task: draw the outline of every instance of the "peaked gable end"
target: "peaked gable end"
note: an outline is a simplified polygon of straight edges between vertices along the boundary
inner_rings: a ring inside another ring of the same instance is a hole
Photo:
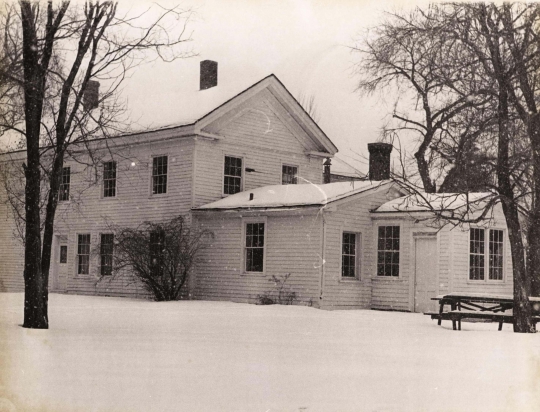
[[[224,130],[241,117],[248,115],[247,112],[260,110],[263,115],[262,123],[274,122],[274,125],[284,128],[300,143],[305,153],[315,153],[332,156],[336,153],[337,149],[330,140],[276,77],[271,75],[252,86],[215,109],[197,121],[195,127],[195,133],[215,135],[219,137],[225,137]],[[265,130],[272,130],[272,124]]]

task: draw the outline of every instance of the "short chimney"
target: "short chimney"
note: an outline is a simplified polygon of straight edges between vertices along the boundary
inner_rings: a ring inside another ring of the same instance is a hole
[[[84,92],[83,99],[83,105],[86,110],[90,110],[94,109],[98,107],[99,99],[99,91],[100,83],[97,81],[89,80],[87,83],[86,88]]]
[[[390,179],[390,157],[393,146],[387,143],[368,143],[369,159],[369,180],[378,181]]]
[[[331,183],[331,159],[329,158],[327,158],[323,164],[324,165],[323,182],[324,184]]]
[[[209,60],[205,60],[200,62],[200,90],[205,90],[217,86],[218,76],[218,63],[214,61]]]

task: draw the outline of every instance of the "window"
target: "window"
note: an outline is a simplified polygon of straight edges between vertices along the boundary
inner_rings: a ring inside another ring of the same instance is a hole
[[[59,191],[59,201],[69,201],[70,185],[70,167],[63,167],[61,175],[61,179]]]
[[[233,157],[229,156],[225,156],[224,171],[224,184],[223,193],[228,195],[237,193],[241,191],[242,183],[242,158]]]
[[[290,184],[297,184],[298,182],[298,169],[296,166],[282,165],[282,183],[283,185]]]
[[[161,231],[150,232],[150,268],[152,276],[163,276],[163,252],[165,240],[165,232]]]
[[[90,250],[90,234],[79,234],[78,236],[77,261],[78,259],[77,266],[77,274],[89,274]]]
[[[355,233],[343,232],[342,239],[342,278],[355,278],[359,277],[359,250],[360,235]]]
[[[165,194],[167,191],[167,178],[168,160],[168,156],[153,157],[152,182],[152,194]]]
[[[503,252],[503,230],[470,228],[470,253],[469,280],[485,280],[485,273],[488,272],[488,280],[503,280],[503,269],[504,265]],[[486,249],[486,231],[488,231],[488,246]]]
[[[264,251],[265,223],[247,223],[246,226],[245,261],[245,268],[246,272],[264,272]]]
[[[395,277],[399,276],[399,259],[400,237],[400,226],[380,226],[378,229],[378,246],[377,269],[377,275],[382,276]]]
[[[100,252],[101,266],[101,276],[107,276],[112,275],[113,258],[114,238],[114,234],[101,234]]]
[[[116,163],[117,162],[113,161],[103,163],[103,197],[116,197]]]
[[[67,263],[67,245],[62,245],[61,244],[60,249],[59,263],[63,264]]]

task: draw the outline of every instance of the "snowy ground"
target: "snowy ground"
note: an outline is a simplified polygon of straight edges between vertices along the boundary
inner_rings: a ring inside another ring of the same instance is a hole
[[[0,411],[222,411],[538,411],[540,407],[540,335],[517,335],[508,324],[498,333],[496,324],[463,324],[462,332],[452,331],[449,321],[439,327],[425,315],[370,311],[324,311],[305,307],[283,306],[259,306],[219,302],[194,301],[162,303],[126,299],[57,295],[50,295],[50,331],[21,329],[23,295],[0,293]]]

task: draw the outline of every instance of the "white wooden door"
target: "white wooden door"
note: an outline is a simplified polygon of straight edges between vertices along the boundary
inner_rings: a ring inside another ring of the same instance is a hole
[[[437,302],[430,299],[437,296],[438,292],[437,281],[438,283],[437,264],[438,255],[437,252],[437,244],[436,237],[419,237],[415,239],[415,264],[414,311],[421,313],[429,311],[433,311],[437,309]]]
[[[63,236],[56,236],[56,245],[54,253],[54,268],[52,289],[56,292],[66,292],[67,274],[67,263],[68,253],[67,238]]]

